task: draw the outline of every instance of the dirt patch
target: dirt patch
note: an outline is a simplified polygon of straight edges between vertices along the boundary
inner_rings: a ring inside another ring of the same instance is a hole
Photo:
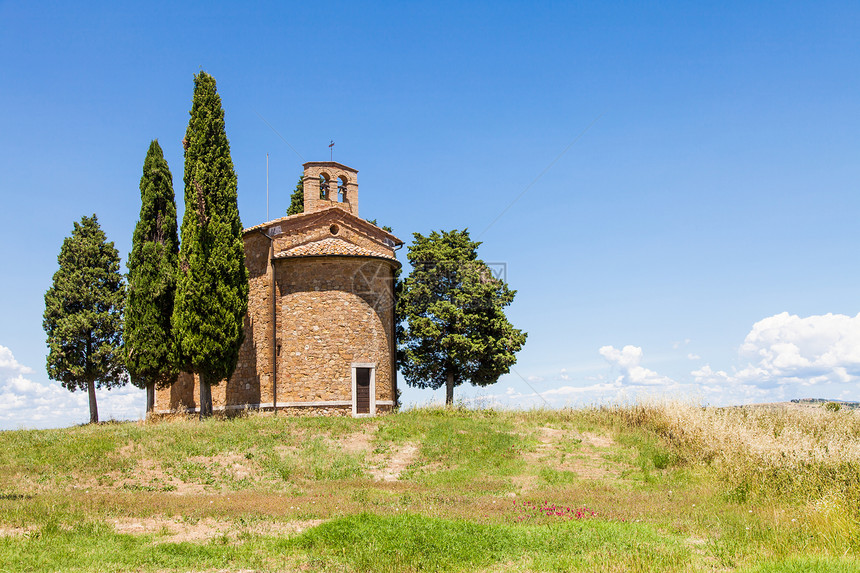
[[[524,457],[531,467],[539,470],[544,467],[560,471],[574,472],[582,479],[600,479],[620,475],[621,469],[604,458],[604,450],[615,445],[613,438],[592,433],[579,433],[575,431],[546,427],[539,428],[538,443],[534,451],[525,453]],[[523,475],[514,479],[514,485],[525,491],[532,489],[537,485],[536,475]]]
[[[190,461],[200,463],[218,471],[227,477],[236,480],[241,480],[260,474],[259,468],[250,460],[243,455],[232,453],[225,453],[212,456],[197,456],[189,458]]]
[[[337,444],[345,451],[353,454],[371,452],[371,446],[372,434],[376,428],[375,426],[367,426],[365,431],[346,435],[343,440],[338,440]]]
[[[180,495],[192,495],[202,493],[223,482],[261,479],[261,469],[257,463],[240,454],[230,452],[211,456],[192,456],[182,463],[168,469],[156,460],[145,458],[139,459],[132,472],[112,472],[97,480],[96,488],[106,486],[111,489],[125,489],[135,491],[151,491],[170,492]]]
[[[134,518],[118,519],[113,521],[114,529],[119,533],[135,535],[149,534],[164,535],[163,541],[176,543],[185,542],[204,542],[224,535],[235,538],[238,534],[247,533],[259,535],[278,536],[285,536],[294,535],[321,524],[324,520],[319,519],[284,522],[263,522],[246,525],[240,525],[227,521],[220,521],[210,518],[191,521],[175,518],[151,517],[149,518]]]
[[[582,434],[582,438],[586,441],[591,445],[595,447],[602,448],[606,448],[614,446],[616,443],[613,439],[607,436],[603,436],[592,433],[587,432]]]
[[[134,450],[135,446],[133,441],[129,441],[127,444],[119,448],[116,452],[122,457],[130,457],[134,454]]]
[[[365,454],[367,462],[367,470],[377,481],[393,482],[398,480],[402,472],[412,464],[417,456],[419,449],[413,442],[391,447],[387,452],[373,452],[372,436],[376,429],[376,425],[367,425],[362,432],[353,433],[343,437],[336,443],[346,452],[352,454]]]
[[[33,530],[33,528],[19,527],[0,527],[0,537],[16,537],[25,535]]]
[[[540,441],[545,444],[550,443],[553,441],[557,441],[562,438],[569,434],[570,432],[560,429],[553,428],[547,427],[543,427],[540,429],[541,433]]]
[[[160,488],[164,491],[171,491],[180,495],[190,495],[203,493],[206,487],[202,484],[186,482],[170,474],[162,467],[160,463],[149,459],[141,459],[136,466],[133,477],[119,480],[113,487],[132,489]]]
[[[390,456],[385,459],[383,464],[379,467],[369,469],[370,472],[377,480],[389,482],[397,481],[404,470],[413,463],[418,453],[419,449],[417,445],[411,443],[407,443],[395,449]]]
[[[298,452],[299,450],[298,446],[286,445],[278,445],[274,446],[273,450],[279,457],[283,458],[287,456],[292,455]]]

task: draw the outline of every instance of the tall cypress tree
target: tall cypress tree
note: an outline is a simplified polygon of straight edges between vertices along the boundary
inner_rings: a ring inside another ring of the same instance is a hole
[[[147,390],[147,413],[153,410],[155,389],[166,386],[175,381],[178,373],[171,324],[174,307],[179,246],[175,199],[171,173],[157,140],[152,140],[146,156],[140,182],[141,204],[140,218],[134,231],[132,249],[128,261],[128,295],[125,315],[124,342],[126,366],[133,384]]]
[[[75,223],[71,236],[64,239],[58,259],[59,268],[53,277],[53,284],[46,293],[43,327],[46,332],[49,351],[47,358],[47,373],[51,379],[60,381],[63,386],[73,392],[80,389],[88,392],[91,424],[99,422],[95,388],[111,387],[125,384],[126,378],[121,359],[122,315],[125,297],[125,287],[120,270],[120,258],[112,242],[108,243],[95,214],[91,217],[83,217],[80,223]]]
[[[214,78],[202,71],[194,77],[194,92],[190,119],[183,143],[185,150],[184,192],[185,208],[181,229],[181,248],[173,324],[177,338],[181,364],[199,376],[199,405],[201,418],[212,415],[211,386],[232,375],[238,360],[238,353],[243,337],[243,318],[248,304],[248,274],[245,266],[241,224],[237,202],[237,183],[225,129],[224,114]]]
[[[303,178],[301,175],[291,197],[291,203],[287,210],[287,214],[288,216],[296,214],[303,213],[304,209],[304,197]]]

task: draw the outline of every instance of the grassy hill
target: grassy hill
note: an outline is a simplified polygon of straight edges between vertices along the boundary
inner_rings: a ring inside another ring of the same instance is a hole
[[[816,405],[721,409],[675,404],[648,405],[557,411],[507,411],[424,408],[371,419],[296,417],[257,414],[229,420],[114,423],[57,430],[0,432],[0,571],[572,571],[860,571],[860,416],[849,410],[830,412]]]

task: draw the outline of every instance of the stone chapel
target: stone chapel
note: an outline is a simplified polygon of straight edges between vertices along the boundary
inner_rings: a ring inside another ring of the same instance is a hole
[[[253,226],[243,231],[245,263],[249,272],[249,306],[244,322],[244,340],[235,372],[230,379],[212,387],[213,410],[226,412],[249,409],[288,409],[327,414],[370,415],[394,408],[397,395],[395,352],[394,277],[400,265],[394,254],[404,241],[359,217],[357,170],[333,161],[303,164],[304,212]],[[156,392],[154,413],[161,414],[198,411],[198,386],[192,374],[184,374],[171,386]]]

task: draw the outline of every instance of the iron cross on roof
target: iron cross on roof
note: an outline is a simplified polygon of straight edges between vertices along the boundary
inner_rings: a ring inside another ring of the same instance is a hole
[[[332,140],[330,140],[330,144],[328,146],[330,149],[330,161],[333,161],[333,148],[335,144],[336,143]]]

